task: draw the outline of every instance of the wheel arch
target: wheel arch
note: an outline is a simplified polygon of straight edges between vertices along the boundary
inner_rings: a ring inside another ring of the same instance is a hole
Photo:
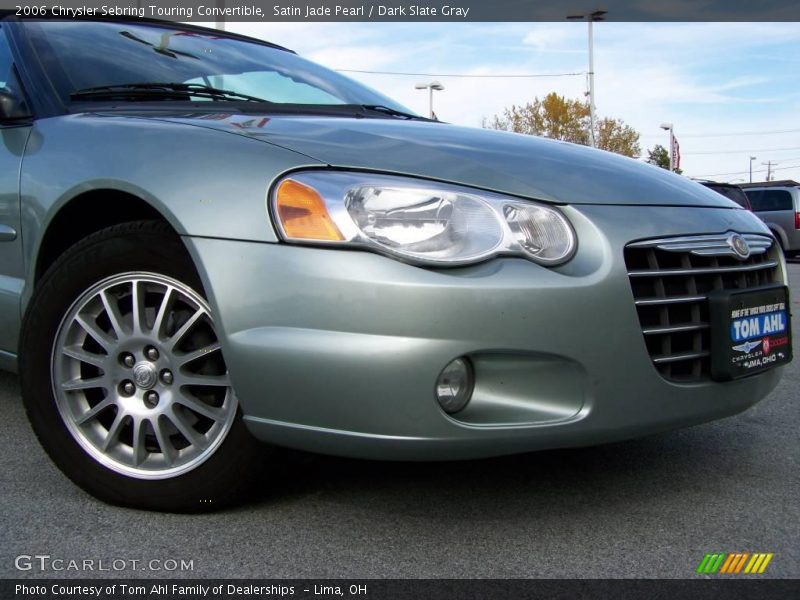
[[[768,228],[772,234],[778,242],[782,250],[785,252],[788,246],[788,239],[785,233],[782,229],[777,226],[772,224],[768,224]]]
[[[76,194],[63,203],[48,221],[41,235],[41,240],[33,258],[33,268],[31,272],[34,286],[63,252],[82,239],[95,232],[121,223],[140,220],[164,221],[176,234],[180,233],[165,215],[141,194],[115,188],[107,187],[88,190]]]

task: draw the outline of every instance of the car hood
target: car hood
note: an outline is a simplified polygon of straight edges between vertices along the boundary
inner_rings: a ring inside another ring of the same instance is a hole
[[[272,115],[224,114],[188,116],[184,114],[150,117],[188,125],[205,127],[249,137],[286,148],[336,168],[361,169],[415,176],[460,184],[525,197],[560,203],[693,206],[739,208],[722,196],[688,179],[626,157],[573,144],[538,137],[484,129],[461,127],[435,122],[386,119]]]

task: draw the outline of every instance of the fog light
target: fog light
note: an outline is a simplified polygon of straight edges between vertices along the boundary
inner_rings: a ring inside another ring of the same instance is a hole
[[[437,380],[436,391],[437,400],[444,411],[450,414],[454,414],[464,409],[471,397],[474,383],[472,369],[468,360],[464,358],[459,358],[454,360],[445,367]]]

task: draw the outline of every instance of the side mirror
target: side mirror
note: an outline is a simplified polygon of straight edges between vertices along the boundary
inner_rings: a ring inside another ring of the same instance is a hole
[[[28,118],[32,116],[24,99],[19,94],[7,87],[0,88],[0,122],[7,121],[14,121]]]

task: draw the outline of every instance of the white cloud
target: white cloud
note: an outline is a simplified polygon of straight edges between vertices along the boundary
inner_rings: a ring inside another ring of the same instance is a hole
[[[533,25],[522,40],[523,45],[531,46],[539,52],[559,52],[578,53],[585,52],[585,48],[581,48],[577,43],[578,33],[574,26],[567,27],[554,25],[554,24],[544,23]],[[585,33],[582,28],[580,32],[585,37]]]
[[[800,129],[800,54],[800,30],[795,23],[600,23],[595,26],[596,103],[599,115],[620,118],[641,132],[643,149],[667,141],[659,123],[673,121],[683,150],[685,171],[693,176],[748,170],[750,149],[800,147],[800,133],[731,137],[695,137],[699,133]],[[552,73],[587,71],[586,23],[384,24],[366,23],[230,23],[228,29],[277,42],[331,68],[485,75],[516,73]],[[482,116],[488,117],[513,104],[522,104],[553,91],[573,98],[582,97],[586,89],[586,76],[519,79],[438,77],[447,89],[435,93],[435,110],[442,119],[462,125],[480,126]],[[428,95],[413,86],[426,78],[352,73],[348,75],[384,93],[421,114],[427,114]],[[759,159],[798,164],[783,158],[800,157],[800,151],[759,152]],[[710,150],[741,150],[741,154],[691,154]],[[800,168],[778,173],[800,179]]]
[[[370,70],[389,67],[402,58],[401,52],[386,46],[368,45],[346,45],[333,48],[321,48],[307,53],[304,57],[323,65],[331,69],[346,68],[352,65],[361,70]]]

